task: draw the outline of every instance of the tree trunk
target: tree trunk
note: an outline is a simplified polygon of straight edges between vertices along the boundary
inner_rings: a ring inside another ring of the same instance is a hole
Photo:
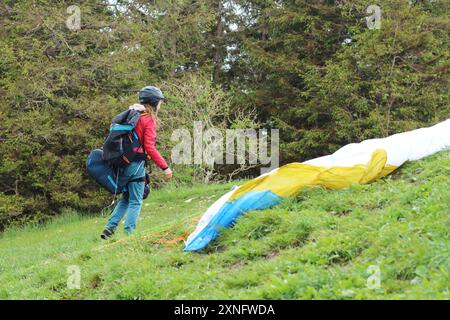
[[[222,18],[223,16],[223,5],[222,0],[218,0],[217,7],[217,20],[214,35],[215,36],[214,43],[214,57],[213,62],[214,60],[213,80],[215,83],[219,83],[221,69],[222,65],[222,58],[223,24]]]

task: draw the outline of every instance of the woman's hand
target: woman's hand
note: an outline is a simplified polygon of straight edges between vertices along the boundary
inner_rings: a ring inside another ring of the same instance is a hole
[[[168,168],[164,170],[165,176],[164,175],[164,180],[167,181],[171,180],[172,176],[173,178],[173,173],[170,168]]]

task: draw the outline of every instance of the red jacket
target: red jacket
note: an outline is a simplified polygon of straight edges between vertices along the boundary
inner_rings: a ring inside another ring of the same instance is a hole
[[[139,148],[138,152],[146,152],[149,158],[150,159],[155,162],[155,164],[163,170],[169,167],[168,166],[164,158],[160,154],[156,148],[156,120],[148,115],[145,114],[140,117],[136,126],[135,125],[135,130],[138,136],[140,141],[143,144],[143,148]]]

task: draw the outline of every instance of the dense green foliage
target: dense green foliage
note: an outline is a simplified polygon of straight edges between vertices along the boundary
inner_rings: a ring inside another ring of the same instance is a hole
[[[449,37],[448,0],[424,1],[383,0],[376,3],[382,8],[381,28],[371,30],[365,24],[366,8],[372,1],[306,1],[302,0],[264,1],[250,0],[78,1],[81,11],[81,30],[72,31],[66,27],[68,1],[4,0],[0,6],[0,229],[12,221],[38,220],[60,213],[65,206],[86,212],[96,212],[107,203],[107,195],[84,174],[84,162],[89,151],[101,145],[112,117],[136,101],[136,91],[145,84],[158,84],[168,93],[169,101],[161,113],[159,146],[164,156],[170,157],[172,130],[181,126],[191,129],[193,120],[209,119],[212,125],[220,127],[250,126],[249,118],[242,119],[236,113],[247,115],[256,110],[257,122],[267,128],[279,128],[281,136],[281,162],[300,161],[331,152],[343,144],[429,125],[449,117],[448,91]],[[204,167],[179,167],[176,176],[179,183],[203,179]],[[225,172],[230,168],[215,168]]]
[[[366,8],[373,3],[369,1],[282,1],[283,6],[276,6],[270,1],[257,1],[258,10],[249,10],[256,22],[249,28],[243,29],[241,47],[249,62],[243,65],[238,61],[246,76],[233,79],[237,86],[245,88],[246,92],[238,103],[254,105],[271,125],[281,129],[281,152],[284,161],[296,161],[332,152],[344,144],[374,137],[381,137],[415,128],[447,118],[450,114],[448,90],[449,69],[449,38],[450,22],[447,16],[449,5],[448,1],[421,1],[411,2],[399,0],[377,1],[382,11],[380,30],[366,27]]]
[[[450,299],[449,225],[450,197],[449,187],[450,151],[446,150],[416,163],[408,163],[392,175],[368,185],[357,185],[341,191],[331,191],[318,188],[310,189],[270,210],[249,212],[238,220],[234,228],[227,230],[202,253],[183,253],[183,243],[170,247],[154,244],[139,237],[177,225],[177,229],[169,229],[176,235],[186,231],[179,223],[192,215],[198,215],[232,185],[199,185],[192,188],[169,188],[155,192],[145,203],[139,226],[140,235],[126,238],[121,230],[115,238],[105,244],[97,237],[107,217],[81,217],[76,214],[69,214],[44,225],[29,226],[24,229],[9,229],[0,236],[0,298],[7,299],[37,298],[66,299],[284,299]],[[80,290],[67,288],[68,266],[79,266],[81,273]],[[367,286],[369,265],[380,268],[380,288]]]

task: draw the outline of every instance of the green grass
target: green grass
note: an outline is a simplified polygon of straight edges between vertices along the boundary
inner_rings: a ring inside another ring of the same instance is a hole
[[[0,236],[0,299],[271,299],[449,299],[450,269],[450,151],[445,151],[418,162],[406,164],[394,174],[369,185],[356,186],[340,191],[330,191],[319,188],[312,188],[270,210],[251,212],[240,218],[234,228],[227,230],[202,253],[184,253],[182,243],[171,247],[140,240],[140,236],[163,229],[188,217],[200,214],[216,199],[233,185],[201,185],[190,188],[167,188],[153,193],[145,203],[139,224],[140,235],[125,237],[122,231],[106,245],[97,238],[108,217],[86,217],[70,212],[48,224],[8,230]],[[71,265],[78,265],[81,271],[81,290],[67,288],[67,268]],[[380,268],[380,288],[367,287],[369,265]],[[119,238],[125,241],[115,243]]]

